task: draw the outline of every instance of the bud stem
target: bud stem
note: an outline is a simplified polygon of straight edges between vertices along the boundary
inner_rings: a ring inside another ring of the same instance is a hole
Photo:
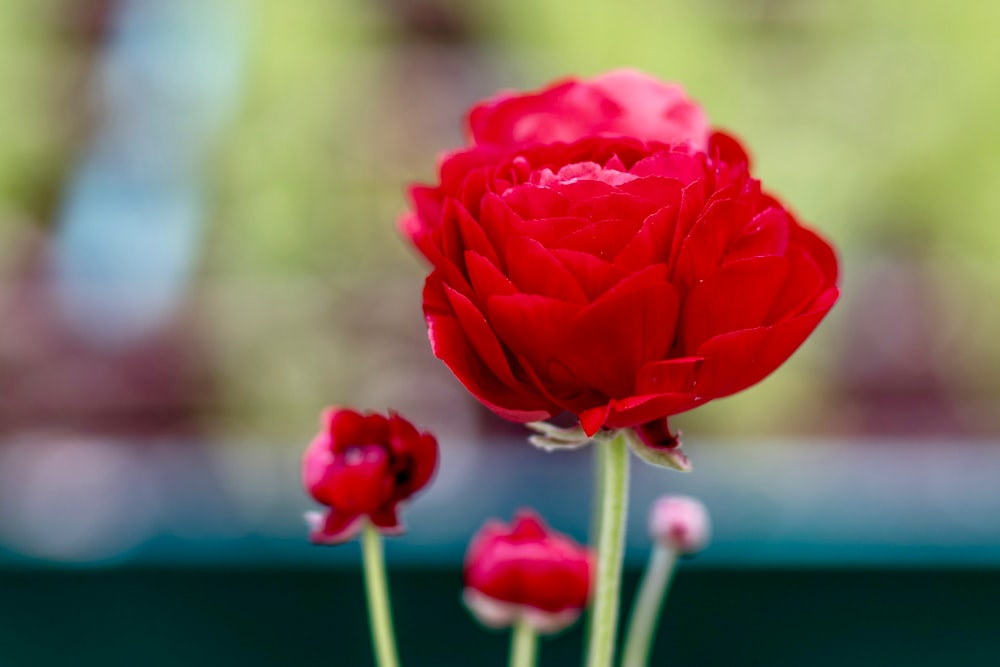
[[[369,521],[365,521],[362,533],[363,566],[372,642],[378,667],[398,667],[399,663],[395,642],[381,536]]]
[[[656,544],[652,552],[637,595],[630,618],[621,666],[626,667],[644,667],[648,664],[653,638],[665,597],[675,572],[678,555],[676,551],[661,544]]]
[[[587,667],[611,667],[616,640],[628,499],[629,451],[623,431],[611,439],[594,443],[601,451],[598,459],[596,491],[598,495],[598,504],[595,508],[599,513],[596,523],[598,527],[597,542],[597,572],[587,657]]]
[[[512,627],[509,663],[509,667],[534,667],[536,663],[537,643],[537,635],[535,629],[521,616]]]

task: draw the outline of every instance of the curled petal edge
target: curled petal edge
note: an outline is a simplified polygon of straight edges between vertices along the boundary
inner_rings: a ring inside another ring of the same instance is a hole
[[[359,514],[355,517],[344,522],[337,522],[337,527],[334,531],[329,528],[330,522],[327,515],[319,511],[307,511],[304,515],[305,520],[310,529],[310,540],[313,544],[322,545],[337,545],[351,541],[360,532],[363,525],[364,516]]]
[[[354,539],[361,531],[367,518],[364,514],[360,514],[355,517],[344,520],[331,521],[328,513],[313,510],[304,513],[304,519],[310,530],[309,540],[316,545],[333,546],[347,543]],[[376,529],[382,536],[399,536],[405,532],[405,525],[397,519],[390,525],[388,520],[374,521]]]

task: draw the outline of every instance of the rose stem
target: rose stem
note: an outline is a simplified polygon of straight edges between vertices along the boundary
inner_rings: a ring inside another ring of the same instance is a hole
[[[509,667],[534,667],[536,663],[537,641],[537,635],[533,627],[523,618],[519,618],[512,628],[509,663]]]
[[[398,667],[399,661],[395,643],[381,537],[374,526],[366,520],[362,533],[363,566],[372,642],[378,667]]]
[[[592,545],[597,542],[597,537],[601,532],[601,518],[600,505],[602,501],[602,484],[603,480],[601,474],[595,474],[591,510],[591,519],[589,529],[589,541]],[[593,465],[595,471],[599,470],[604,452],[600,442],[594,442],[590,448],[593,454]],[[594,619],[594,610],[592,606],[586,613],[586,622],[585,637],[591,637],[593,633]]]
[[[644,667],[648,664],[654,631],[657,626],[664,599],[669,589],[678,559],[677,551],[660,544],[656,544],[650,556],[631,614],[621,663],[622,667]]]
[[[624,434],[620,432],[608,441],[594,443],[603,451],[598,460],[599,527],[597,554],[597,573],[587,658],[587,667],[610,667],[614,653],[622,570],[628,498],[628,459],[629,453]]]

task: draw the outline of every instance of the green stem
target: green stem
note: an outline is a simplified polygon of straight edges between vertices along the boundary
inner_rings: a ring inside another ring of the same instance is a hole
[[[597,551],[597,572],[588,650],[586,663],[588,667],[610,667],[613,659],[617,629],[628,497],[628,460],[629,452],[624,435],[621,431],[611,441],[594,443],[601,451],[598,468],[599,516],[597,523],[599,527]]]
[[[519,618],[512,629],[509,662],[509,667],[534,667],[536,663],[537,643],[537,634],[533,627],[522,618]]]
[[[602,499],[602,477],[599,472],[604,451],[601,442],[593,442],[590,448],[592,450],[594,475],[594,485],[592,491],[592,498],[590,510],[591,514],[588,537],[588,542],[592,545],[597,543],[598,537],[601,533],[601,514],[600,510]],[[594,610],[591,606],[586,612],[585,621],[585,637],[589,638],[593,635],[594,617]]]
[[[641,583],[631,615],[621,663],[622,667],[644,667],[648,664],[653,638],[665,597],[675,572],[677,560],[677,552],[657,543],[653,550]]]
[[[366,521],[362,533],[363,566],[372,642],[378,667],[398,667],[399,661],[395,643],[381,537],[373,525]]]

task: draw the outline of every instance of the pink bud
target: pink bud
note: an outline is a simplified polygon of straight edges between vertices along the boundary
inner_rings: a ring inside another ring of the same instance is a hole
[[[711,531],[711,524],[708,512],[703,503],[695,498],[686,496],[663,496],[655,502],[649,515],[649,528],[652,538],[664,546],[682,555],[694,554],[704,549],[709,542]]]

